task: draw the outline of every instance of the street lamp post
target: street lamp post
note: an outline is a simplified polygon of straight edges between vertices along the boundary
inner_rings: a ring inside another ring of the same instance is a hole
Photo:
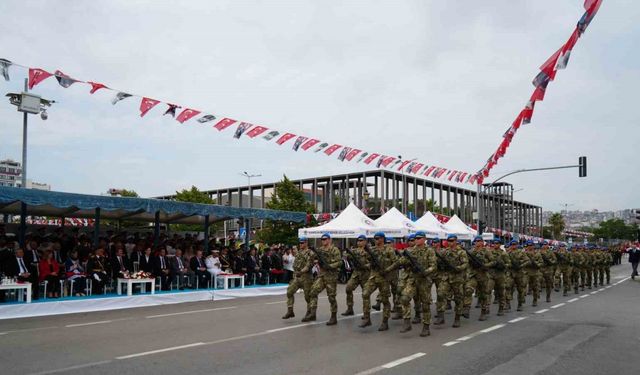
[[[242,173],[240,173],[240,175],[246,177],[248,180],[248,186],[251,186],[251,178],[257,177],[261,177],[263,175],[259,174],[249,174],[249,173],[245,171]]]

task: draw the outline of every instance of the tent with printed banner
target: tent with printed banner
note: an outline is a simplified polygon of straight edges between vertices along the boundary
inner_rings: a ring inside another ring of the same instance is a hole
[[[316,227],[299,229],[298,233],[300,237],[315,238],[320,238],[325,233],[329,233],[332,238],[356,238],[361,235],[372,237],[375,232],[379,230],[373,221],[363,213],[352,202],[347,208],[340,213],[337,217],[328,223]]]
[[[468,226],[456,215],[452,216],[447,222],[448,223],[443,224],[443,228],[447,234],[453,234],[457,235],[459,240],[472,240],[477,234],[477,232]]]
[[[446,233],[441,224],[430,211],[425,213],[422,217],[417,220],[414,224],[417,229],[425,232],[428,238],[437,238],[443,239],[446,237]]]
[[[413,222],[400,212],[397,208],[393,207],[375,221],[375,225],[378,227],[378,231],[383,231],[387,237],[404,237],[411,233],[415,233],[418,230]]]

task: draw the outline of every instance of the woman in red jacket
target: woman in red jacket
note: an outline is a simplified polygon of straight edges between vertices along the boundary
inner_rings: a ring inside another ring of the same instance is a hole
[[[58,298],[60,295],[60,282],[61,277],[58,263],[53,257],[52,251],[46,250],[44,253],[43,260],[40,261],[39,266],[39,278],[40,282],[47,280],[46,281],[48,282],[47,287],[47,298]]]

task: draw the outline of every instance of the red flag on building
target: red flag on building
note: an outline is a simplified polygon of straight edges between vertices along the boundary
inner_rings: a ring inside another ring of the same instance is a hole
[[[307,150],[315,145],[320,142],[318,139],[309,139],[301,146],[302,150],[306,151]]]
[[[406,161],[402,161],[397,169],[397,171],[401,171],[404,167],[410,163],[410,161],[408,160],[404,160]]]
[[[249,131],[248,131],[246,135],[251,138],[258,136],[268,130],[268,128],[261,126],[255,126]]]
[[[323,152],[327,155],[330,155],[334,153],[336,151],[342,147],[342,146],[338,144],[334,144],[330,146]]]
[[[236,120],[228,118],[224,118],[214,125],[214,128],[220,131],[222,131],[237,122]]]
[[[106,88],[108,87],[103,84],[94,82],[88,82],[92,87],[91,91],[90,89],[90,94],[94,94],[97,91],[104,88]]]
[[[414,165],[410,172],[414,174],[416,174],[424,165],[424,163],[416,163],[418,164]]]
[[[384,167],[386,167],[397,158],[390,156],[385,159],[384,160],[381,164]]]
[[[349,152],[348,152],[345,158],[348,161],[350,161],[362,151],[358,149],[353,149]]]
[[[436,167],[435,166],[431,166],[422,174],[424,175],[428,177],[429,177],[431,173],[435,170]]]
[[[44,70],[37,68],[29,68],[29,80],[28,85],[29,89],[31,89],[38,84],[44,80],[52,76],[52,74]]]
[[[182,124],[197,115],[201,112],[193,109],[186,108],[177,116],[176,120]]]
[[[374,161],[374,160],[380,156],[381,155],[377,153],[373,153],[369,155],[364,161],[365,164],[369,164]]]
[[[160,101],[153,99],[145,97],[143,97],[141,101],[140,108],[140,116],[143,117],[147,114],[147,112],[157,105]]]
[[[294,137],[295,137],[295,134],[290,133],[286,133],[280,137],[276,142],[278,145],[282,145],[283,144]]]

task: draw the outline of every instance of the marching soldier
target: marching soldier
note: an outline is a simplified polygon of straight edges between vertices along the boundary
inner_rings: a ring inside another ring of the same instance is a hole
[[[349,252],[347,252],[347,258],[354,269],[349,280],[346,285],[345,289],[346,293],[347,310],[340,315],[347,316],[354,315],[353,304],[354,304],[353,295],[354,290],[359,286],[363,291],[370,274],[370,266],[367,260],[367,254],[364,247],[367,246],[367,240],[365,235],[360,235],[357,239],[357,246]]]
[[[563,290],[563,296],[567,296],[570,290],[573,283],[572,266],[572,254],[566,250],[566,245],[563,243],[559,245],[559,248],[556,252],[556,256],[558,268],[558,273],[561,277],[562,286]],[[576,294],[578,293],[576,284],[574,289]]]
[[[404,250],[402,257],[387,268],[387,271],[390,272],[402,266],[411,272],[403,289],[401,299],[403,310],[404,326],[401,331],[403,333],[412,330],[411,319],[411,300],[416,293],[419,295],[418,299],[422,305],[422,309],[423,315],[422,319],[423,325],[420,336],[425,337],[430,335],[430,331],[429,327],[431,318],[430,310],[432,281],[431,278],[437,269],[435,250],[425,247],[426,235],[423,231],[418,231],[415,235],[416,243],[414,247]]]
[[[413,296],[414,304],[414,310],[415,314],[411,324],[419,324],[422,322],[421,315],[421,305],[418,299],[417,293]],[[404,269],[404,266],[400,271],[398,282],[398,289],[400,292],[404,289],[407,280],[410,275],[410,270]],[[415,234],[410,234],[407,238],[407,248],[412,248],[415,244]],[[398,311],[394,311],[391,318],[393,320],[398,320],[403,318],[402,310]]]
[[[337,303],[336,299],[338,274],[342,261],[340,251],[331,242],[331,238],[329,233],[324,233],[321,237],[322,244],[319,249],[312,253],[312,259],[314,263],[318,268],[318,275],[310,290],[310,301],[309,314],[302,319],[303,322],[312,321],[316,319],[316,315],[318,299],[318,295],[325,289],[327,290],[328,299],[330,304],[331,319],[325,324],[330,325],[337,325]]]
[[[507,307],[506,298],[506,285],[508,272],[511,265],[510,256],[500,247],[500,243],[496,241],[492,250],[495,261],[493,272],[494,288],[495,297],[499,305],[497,316],[502,316]]]
[[[526,254],[528,258],[528,262],[524,264],[527,270],[528,280],[529,287],[532,292],[533,296],[533,300],[532,305],[533,307],[537,306],[538,299],[540,294],[540,269],[543,265],[543,260],[541,254],[535,249],[532,241],[526,241]]]
[[[438,269],[437,273],[442,275],[437,290],[437,308],[438,316],[435,325],[440,325],[445,323],[444,315],[446,306],[446,301],[452,293],[455,306],[455,311],[453,327],[455,328],[460,327],[460,318],[463,312],[464,297],[465,279],[468,267],[468,258],[466,253],[458,243],[454,240],[455,236],[448,242],[448,246],[441,251],[437,249],[435,254],[437,258]]]
[[[468,253],[470,265],[475,272],[475,281],[467,282],[465,290],[465,312],[469,311],[472,300],[472,293],[474,285],[479,303],[481,307],[481,314],[479,318],[480,322],[486,320],[490,309],[491,291],[490,287],[491,277],[489,270],[495,265],[495,261],[491,252],[485,246],[480,236],[474,237],[472,251]],[[447,238],[449,239],[452,235]]]
[[[368,261],[371,266],[370,275],[362,294],[363,302],[363,313],[364,317],[363,321],[359,326],[363,328],[371,325],[370,312],[371,308],[370,301],[370,296],[375,290],[379,290],[379,295],[382,301],[383,309],[383,320],[378,330],[383,331],[388,330],[388,321],[390,316],[391,306],[389,301],[390,293],[387,268],[395,262],[395,251],[385,245],[385,234],[381,232],[377,232],[374,236],[375,246],[370,250],[367,249]]]
[[[523,248],[518,248],[518,241],[511,241],[508,248],[508,252],[511,266],[511,276],[513,280],[513,286],[510,293],[513,296],[513,289],[517,290],[517,311],[522,311],[522,307],[525,302],[527,281],[527,271],[525,266],[528,261],[528,258],[522,249]]]
[[[307,304],[307,315],[309,315],[310,299],[309,295],[313,282],[311,271],[313,265],[311,261],[312,252],[308,249],[308,242],[306,237],[301,237],[299,240],[299,250],[295,258],[293,266],[294,278],[290,283],[287,289],[287,312],[281,319],[287,319],[295,317],[294,310],[294,295],[301,287],[304,293],[304,297]]]
[[[610,283],[610,268],[611,266],[614,262],[611,250],[609,249],[610,250],[605,250],[604,255],[605,260],[604,261],[604,266],[603,270],[606,277],[606,282],[608,286]]]
[[[555,255],[545,240],[542,244],[541,250],[539,252],[543,260],[543,266],[541,269],[542,281],[544,281],[544,285],[546,290],[546,302],[551,302],[551,293],[554,286],[554,275],[556,263],[557,263]]]

